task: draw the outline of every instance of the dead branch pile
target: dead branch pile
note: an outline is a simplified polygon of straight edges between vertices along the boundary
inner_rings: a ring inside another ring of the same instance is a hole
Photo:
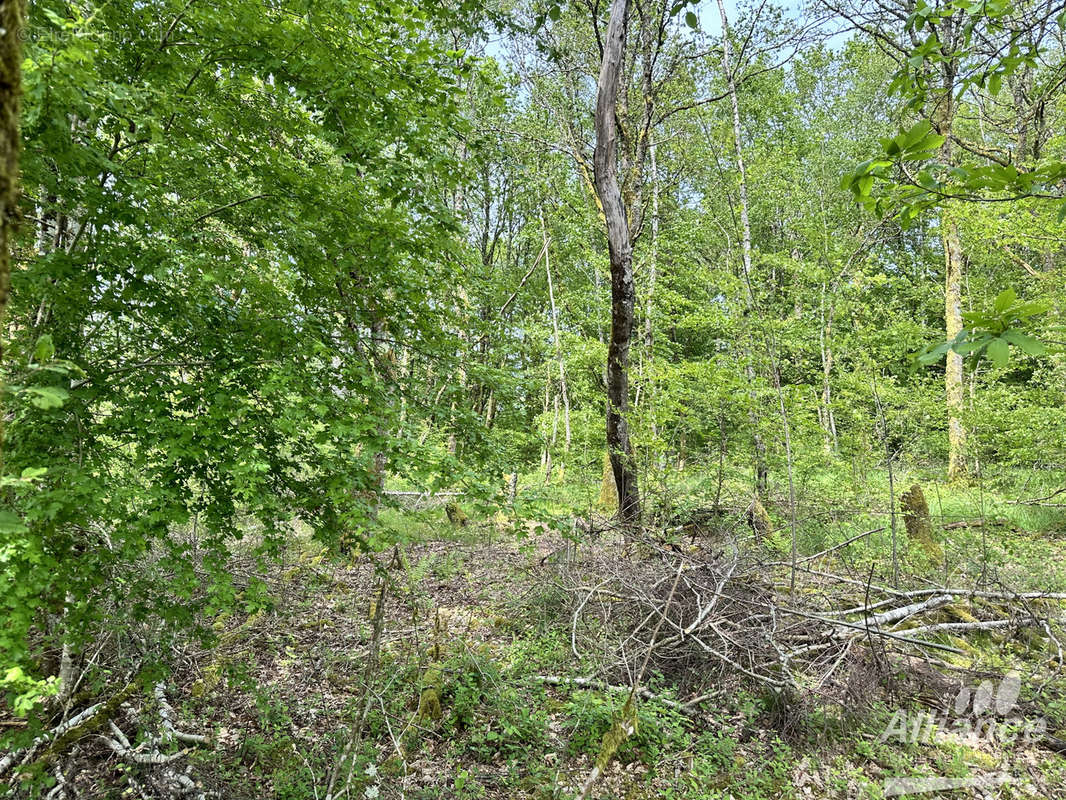
[[[60,722],[25,747],[0,755],[0,784],[7,782],[11,789],[2,796],[14,798],[23,779],[46,772],[56,781],[44,797],[53,800],[82,797],[92,779],[84,765],[105,762],[100,750],[111,751],[110,759],[122,762],[130,796],[142,798],[191,798],[203,800],[205,793],[192,776],[190,767],[182,764],[193,748],[211,744],[206,736],[178,729],[175,713],[166,696],[165,685],[155,684],[150,697],[138,697],[136,684],[132,683],[108,700],[94,703],[77,713],[65,714]]]
[[[1064,659],[1057,629],[1063,621],[1062,594],[1011,591],[1007,588],[934,587],[905,591],[811,566],[824,552],[798,562],[795,590],[790,590],[789,565],[765,560],[731,542],[710,551],[680,552],[649,541],[643,542],[644,558],[600,549],[588,552],[555,578],[570,597],[569,641],[575,658],[594,672],[585,680],[612,685],[631,685],[638,665],[650,654],[650,671],[658,674],[683,697],[682,710],[688,713],[709,697],[741,682],[764,687],[777,694],[814,695],[848,704],[867,698],[870,681],[888,673],[888,663],[923,664],[926,684],[947,683],[941,672],[962,672],[973,659],[966,637],[989,634],[1011,636],[1026,628],[1042,640],[1060,670]],[[676,574],[680,576],[672,601],[667,603]],[[651,632],[661,623],[661,632],[654,638]]]

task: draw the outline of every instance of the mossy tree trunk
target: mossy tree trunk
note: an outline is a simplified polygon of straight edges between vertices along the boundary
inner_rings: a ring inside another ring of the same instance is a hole
[[[907,534],[909,539],[920,543],[927,553],[932,556],[937,556],[940,552],[940,547],[933,537],[932,522],[928,502],[920,485],[914,484],[900,496],[900,505]]]

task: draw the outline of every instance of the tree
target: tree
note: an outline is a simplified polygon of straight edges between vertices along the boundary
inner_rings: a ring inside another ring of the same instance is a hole
[[[918,109],[925,119],[883,143],[884,154],[865,162],[846,180],[858,198],[882,214],[891,211],[906,225],[924,210],[937,209],[944,261],[945,332],[949,343],[965,333],[962,293],[966,270],[958,223],[959,203],[999,202],[1034,197],[1062,198],[1055,186],[1066,173],[1066,163],[1042,155],[1041,147],[1047,139],[1047,109],[1063,84],[1053,65],[1039,87],[1033,87],[1034,73],[1063,57],[1056,47],[1048,48],[1049,30],[1063,21],[1051,4],[971,3],[965,1],[930,5],[921,0],[905,5],[905,19],[896,15],[894,33],[890,19],[895,10],[875,2],[845,16],[896,53],[899,65],[893,86],[910,108]],[[951,479],[967,475],[967,433],[962,421],[964,397],[963,353],[955,349],[946,350],[945,382],[949,451],[947,471]],[[1011,118],[1003,125],[993,118],[988,109],[994,108],[1005,79],[1010,83]],[[982,124],[967,137],[955,122],[965,100]],[[983,141],[986,124],[1003,135]],[[881,197],[872,194],[875,180],[889,190]]]
[[[238,546],[265,560],[281,550],[297,517],[330,547],[346,542],[373,548],[388,542],[373,520],[384,471],[448,471],[446,455],[417,443],[419,421],[447,417],[452,395],[424,398],[422,377],[430,363],[447,375],[462,356],[449,311],[455,306],[457,225],[446,198],[465,174],[452,156],[465,126],[458,103],[461,73],[440,32],[463,18],[406,6],[320,2],[303,15],[242,0],[216,4],[101,3],[90,13],[56,1],[34,6],[42,34],[26,41],[23,180],[27,225],[17,240],[3,377],[12,385],[5,469],[34,481],[4,486],[5,513],[0,548],[0,582],[20,589],[1,598],[0,665],[26,667],[59,644],[74,647],[108,625],[124,633],[132,620],[150,620],[165,637],[237,602],[227,560]],[[263,585],[253,579],[242,596],[252,606],[263,602]],[[400,376],[392,358],[399,351],[422,373]]]
[[[628,523],[638,521],[641,512],[639,492],[626,412],[629,405],[629,354],[634,322],[635,292],[632,263],[633,249],[628,216],[617,177],[618,135],[615,119],[625,41],[628,0],[612,0],[597,89],[595,116],[596,142],[594,161],[596,188],[606,223],[611,271],[611,327],[607,364],[607,444],[618,495],[620,519]]]
[[[25,12],[24,3],[13,1],[0,4],[0,326],[3,325],[10,286],[11,262],[11,248],[18,216],[20,131],[19,118],[22,88],[22,37]],[[0,427],[0,472],[3,464],[3,444],[2,427]],[[0,363],[3,359],[3,344],[0,342]]]

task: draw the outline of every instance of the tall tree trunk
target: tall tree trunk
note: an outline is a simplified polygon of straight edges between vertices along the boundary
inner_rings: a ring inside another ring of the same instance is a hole
[[[546,370],[546,377],[544,391],[542,418],[546,424],[549,407],[550,390],[551,382],[551,371],[549,366]],[[544,444],[542,454],[542,462],[541,466],[544,467],[550,463],[550,450],[552,442],[552,436],[545,427]]]
[[[484,424],[486,429],[491,429],[495,420],[496,407],[494,389],[490,389],[487,398],[485,405]]]
[[[386,328],[384,319],[376,312],[371,325],[371,363],[375,366],[380,363],[384,365],[384,373],[381,377],[387,382],[392,383],[398,380],[391,351],[381,354],[379,349],[384,345],[383,340]],[[380,505],[385,493],[387,459],[385,452],[379,450],[374,453],[370,473],[370,518],[377,521]],[[383,441],[388,438],[389,430],[382,421],[377,428],[377,435]]]
[[[560,411],[559,395],[555,394],[553,399],[554,411],[551,436],[548,444],[545,449],[545,485],[550,484],[553,469],[552,452],[557,440]]]
[[[564,410],[565,442],[564,452],[568,453],[570,448],[572,436],[570,414],[570,406],[558,319],[558,315],[554,297],[553,284],[549,256],[549,243],[544,218],[542,213],[541,218],[544,258],[549,294],[556,353],[558,363],[560,386]]]
[[[638,483],[627,421],[629,384],[628,363],[634,320],[635,291],[632,264],[632,241],[625,207],[617,177],[618,135],[615,117],[625,43],[628,0],[612,0],[607,34],[605,39],[598,83],[595,116],[596,141],[594,163],[596,189],[605,215],[611,270],[611,328],[607,364],[607,445],[618,495],[620,520],[627,523],[638,521],[641,513]]]
[[[961,297],[964,274],[964,263],[958,227],[949,205],[941,206],[940,225],[945,263],[945,327],[947,339],[952,340],[962,328]],[[949,480],[963,477],[967,474],[966,457],[966,431],[962,423],[964,384],[962,356],[950,349],[946,357],[945,384],[949,452],[948,473]],[[941,91],[938,96],[933,122],[937,130],[945,139],[940,152],[940,160],[945,164],[951,164],[953,158],[952,133],[955,109],[954,86],[956,78],[957,64],[954,59],[947,59],[941,65]],[[949,16],[941,24],[941,40],[948,46],[953,46],[955,31],[953,20]]]
[[[739,189],[742,250],[742,263],[749,313],[755,310],[755,298],[752,283],[752,242],[748,205],[746,174],[742,145],[742,131],[738,97],[732,63],[732,54],[727,14],[722,0],[717,1],[723,33],[723,69],[731,102],[734,149],[740,181]],[[768,470],[766,460],[766,446],[759,432],[758,413],[753,390],[751,396],[752,405],[751,418],[755,456],[754,472],[756,495],[766,498],[768,489]],[[750,351],[745,366],[746,376],[750,385],[754,386],[755,376]]]
[[[1024,67],[1015,74],[1010,82],[1016,120],[1015,147],[1013,161],[1016,165],[1021,166],[1027,163],[1033,155],[1033,149],[1029,137],[1030,126],[1036,115],[1029,101],[1033,86],[1032,71],[1030,67]],[[1036,132],[1035,141],[1039,142],[1039,132]]]
[[[966,455],[966,444],[967,434],[961,420],[963,410],[964,380],[962,356],[951,349],[947,354],[945,376],[946,403],[948,416],[949,457],[948,468],[948,479],[963,478],[967,474]],[[960,240],[957,225],[948,210],[941,213],[945,262],[945,325],[947,339],[952,340],[962,330],[961,305],[961,289],[964,267]]]
[[[654,331],[653,322],[654,298],[657,276],[658,239],[660,220],[659,181],[656,146],[652,142],[649,147],[652,188],[652,208],[650,253],[648,277],[648,286],[645,304],[644,337],[645,362],[648,374],[648,387],[646,391],[651,418],[651,432],[658,448],[658,427],[653,406],[655,377],[654,370]],[[665,466],[665,451],[661,451],[659,459],[660,472]]]
[[[835,306],[831,301],[827,311],[825,307],[826,297],[826,287],[823,282],[821,295],[819,339],[822,364],[822,388],[819,411],[819,416],[823,429],[824,448],[827,453],[836,453],[838,449],[838,441],[832,404],[831,379],[833,360],[831,345],[832,328],[834,317]]]
[[[11,252],[18,213],[20,132],[19,119],[21,91],[21,38],[25,15],[24,0],[0,0],[0,339],[3,339],[3,323],[9,295],[11,267]],[[0,467],[2,463],[2,429],[0,429]],[[3,356],[2,345],[0,341],[0,361]]]

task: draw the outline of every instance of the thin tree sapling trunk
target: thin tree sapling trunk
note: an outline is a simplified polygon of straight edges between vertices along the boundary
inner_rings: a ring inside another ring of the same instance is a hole
[[[734,151],[739,177],[742,265],[749,313],[754,311],[756,305],[752,281],[752,244],[745,164],[742,145],[743,140],[738,95],[732,61],[732,54],[727,13],[722,0],[717,1],[723,34],[722,66],[731,103],[731,117],[734,142]],[[768,473],[765,444],[759,431],[758,413],[753,389],[751,395],[752,406],[751,417],[755,458],[755,491],[757,496],[765,499],[768,491]],[[750,353],[745,365],[745,374],[750,386],[754,387],[755,375]]]
[[[544,218],[541,214],[544,259],[552,319],[556,355],[558,362],[559,375],[564,415],[565,443],[564,452],[569,453],[572,438],[570,414],[570,406],[561,341],[557,310],[554,297],[553,283],[549,255],[549,242]]]
[[[952,340],[962,330],[961,297],[965,269],[958,226],[948,204],[941,205],[940,225],[945,267],[945,330],[947,339]],[[945,394],[948,423],[949,460],[948,467],[948,479],[962,478],[967,474],[966,457],[966,431],[962,422],[964,395],[964,377],[962,355],[950,349],[946,356],[945,377]],[[953,158],[953,144],[952,139],[955,110],[955,84],[958,65],[956,58],[943,60],[941,67],[941,89],[936,98],[933,122],[939,134],[945,137],[939,156],[942,163],[951,165]],[[945,45],[953,48],[956,33],[954,21],[948,16],[941,24],[940,36]]]

